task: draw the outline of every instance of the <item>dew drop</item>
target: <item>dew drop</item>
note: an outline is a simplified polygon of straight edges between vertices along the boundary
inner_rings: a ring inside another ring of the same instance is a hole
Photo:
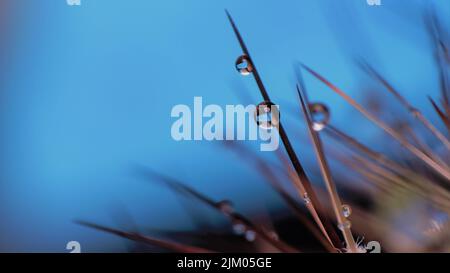
[[[428,236],[435,236],[441,234],[444,230],[450,226],[449,217],[447,213],[439,211],[432,211],[429,213],[430,217],[429,222],[426,223],[425,226],[424,234]]]
[[[351,207],[348,205],[344,204],[343,206],[342,204],[342,213],[345,218],[347,218],[351,215],[352,211]]]
[[[254,118],[258,126],[264,129],[270,129],[275,126],[275,127],[278,126],[279,122],[279,117],[280,115],[278,106],[271,102],[265,102],[267,101],[257,104]]]
[[[238,58],[236,61],[235,66],[238,72],[242,75],[246,76],[252,73],[253,71],[253,66],[248,56],[244,54],[239,57]]]
[[[338,228],[341,230],[350,229],[351,227],[351,222],[347,220],[342,223],[338,225]]]
[[[239,221],[238,221],[234,223],[232,227],[235,234],[238,235],[244,235],[246,232],[246,225]]]
[[[223,200],[219,202],[218,201],[217,205],[221,212],[225,213],[226,214],[230,214],[234,212],[234,210],[232,202],[228,200]]]
[[[306,205],[310,204],[311,202],[311,200],[307,193],[305,192],[303,196],[303,199]]]
[[[253,242],[256,238],[256,232],[252,230],[247,230],[245,233],[245,239],[250,242]]]
[[[328,124],[330,119],[330,113],[328,107],[321,103],[311,103],[309,106],[312,118],[313,124],[312,126],[315,131],[320,131],[324,129]]]

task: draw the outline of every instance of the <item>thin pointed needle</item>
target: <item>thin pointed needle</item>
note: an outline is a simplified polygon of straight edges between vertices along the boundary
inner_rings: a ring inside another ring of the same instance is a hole
[[[317,196],[314,191],[312,186],[290,142],[286,132],[280,121],[278,130],[283,143],[294,168],[299,178],[304,184],[304,186],[308,193],[311,200],[320,214],[325,226],[330,234],[329,235],[332,239],[335,246],[337,246],[340,244],[340,240],[338,236],[330,222],[327,218],[322,215],[326,212],[321,205]],[[225,10],[228,18],[241,47],[244,54],[246,54],[250,61],[253,67],[252,73],[254,77],[259,89],[262,96],[265,101],[269,102],[271,101],[269,96],[264,85],[263,84],[256,67],[254,63],[239,31],[236,25],[229,12]]]
[[[306,93],[303,88],[302,89],[298,83],[297,88],[298,96],[300,101],[302,110],[308,126],[308,130],[315,149],[316,154],[320,167],[326,186],[336,218],[342,232],[343,236],[345,240],[347,249],[351,252],[357,252],[357,246],[352,235],[350,227],[343,224],[347,221],[344,217],[341,212],[342,204],[338,194],[336,186],[334,182],[326,159],[324,153],[322,144],[319,136],[317,132],[313,130],[312,125],[312,121],[311,114],[309,111],[309,103],[306,96]]]

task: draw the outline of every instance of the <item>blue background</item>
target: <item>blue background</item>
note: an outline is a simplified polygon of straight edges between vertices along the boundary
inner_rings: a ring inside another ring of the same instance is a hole
[[[443,1],[382,0],[382,7],[369,7],[364,0],[214,1],[82,0],[81,6],[68,6],[65,0],[39,1],[10,0],[6,7],[8,12],[7,30],[2,39],[0,130],[1,163],[0,168],[0,251],[41,251],[64,252],[67,241],[75,240],[81,243],[83,251],[125,251],[127,241],[73,224],[73,220],[80,219],[113,226],[121,226],[116,219],[118,212],[128,213],[138,226],[166,229],[190,228],[191,222],[172,193],[136,174],[135,166],[147,166],[180,179],[215,198],[231,198],[242,211],[279,206],[279,201],[259,175],[233,153],[226,151],[216,142],[174,142],[169,133],[174,119],[170,117],[171,108],[177,104],[193,105],[193,96],[202,96],[205,104],[259,103],[261,98],[251,77],[241,77],[234,68],[234,62],[241,52],[224,12],[225,7],[231,12],[245,39],[274,102],[280,103],[283,116],[283,103],[296,101],[293,63],[297,61],[305,62],[364,103],[363,90],[370,85],[355,66],[354,57],[363,56],[386,75],[415,105],[420,107],[434,120],[426,95],[437,97],[439,88],[429,40],[422,23],[423,4],[433,2],[443,19],[450,18],[450,2]],[[382,132],[369,125],[344,102],[311,77],[306,77],[311,99],[326,102],[332,110],[333,123],[370,143],[376,143]],[[287,132],[294,137],[303,124],[286,116]],[[308,141],[296,141],[296,150],[308,149]]]

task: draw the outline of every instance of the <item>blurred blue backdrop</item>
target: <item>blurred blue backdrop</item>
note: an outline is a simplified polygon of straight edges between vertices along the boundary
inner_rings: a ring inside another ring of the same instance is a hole
[[[81,243],[83,251],[125,251],[127,241],[73,224],[75,219],[81,219],[117,227],[123,217],[117,217],[117,211],[127,211],[138,226],[159,228],[178,229],[190,227],[190,221],[172,193],[136,174],[135,166],[146,166],[181,179],[214,198],[231,198],[243,212],[259,206],[268,207],[278,206],[278,200],[259,175],[233,154],[222,149],[218,143],[204,141],[176,142],[170,136],[172,106],[180,103],[192,105],[194,96],[202,96],[205,104],[259,103],[261,99],[252,78],[241,77],[234,68],[234,61],[242,53],[224,13],[225,8],[231,12],[247,43],[273,100],[280,103],[283,113],[283,103],[296,100],[293,64],[297,61],[306,63],[362,101],[363,78],[355,67],[354,58],[363,56],[386,75],[415,104],[436,121],[425,95],[438,96],[439,89],[430,41],[423,25],[424,5],[433,2],[443,19],[450,19],[450,3],[445,0],[426,1],[382,0],[382,7],[371,7],[363,0],[292,0],[288,1],[234,0],[151,1],[145,0],[81,0],[81,6],[68,6],[65,0],[30,1],[10,0],[7,9],[6,33],[2,38],[0,127],[1,131],[0,197],[0,251],[41,251],[64,252],[67,241],[75,240]],[[374,143],[382,132],[367,125],[367,131],[351,124],[368,124],[340,99],[308,76],[306,80],[312,99],[326,102],[332,108],[333,122],[348,132]],[[289,134],[295,135],[295,126],[302,126],[291,121],[286,121]],[[299,142],[296,147],[300,152],[308,143]],[[239,92],[248,97],[248,101],[242,101]]]

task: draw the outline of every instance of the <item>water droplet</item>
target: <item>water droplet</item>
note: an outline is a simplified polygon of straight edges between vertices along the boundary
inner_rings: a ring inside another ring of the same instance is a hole
[[[244,235],[246,231],[246,225],[239,221],[236,221],[233,225],[232,227],[235,234],[240,235]]]
[[[275,127],[278,126],[279,122],[279,110],[278,106],[271,102],[261,102],[263,103],[258,104],[256,108],[255,115],[255,120],[258,126],[264,129],[270,129],[275,126]]]
[[[310,204],[311,202],[311,200],[306,192],[305,192],[303,196],[303,199],[306,205]]]
[[[247,230],[245,233],[245,239],[250,242],[253,242],[256,238],[256,232],[252,230]]]
[[[228,200],[223,200],[219,202],[218,201],[217,205],[220,210],[221,211],[226,214],[230,214],[234,212],[234,210],[232,202]]]
[[[424,234],[428,236],[435,236],[441,234],[444,230],[450,226],[449,218],[448,214],[440,211],[432,211],[429,213],[430,217],[429,222],[426,223],[425,227]]]
[[[351,215],[352,211],[350,206],[345,204],[343,205],[342,206],[342,213],[345,218],[347,218]]]
[[[328,107],[321,103],[311,103],[309,106],[312,118],[313,124],[312,128],[316,131],[320,131],[324,129],[328,124],[330,119],[330,113]]]
[[[350,229],[351,227],[351,222],[347,220],[348,221],[345,221],[341,224],[338,225],[338,228],[341,230]]]
[[[253,72],[253,66],[248,56],[244,54],[245,55],[242,55],[237,59],[235,64],[236,68],[240,74],[246,76]]]

